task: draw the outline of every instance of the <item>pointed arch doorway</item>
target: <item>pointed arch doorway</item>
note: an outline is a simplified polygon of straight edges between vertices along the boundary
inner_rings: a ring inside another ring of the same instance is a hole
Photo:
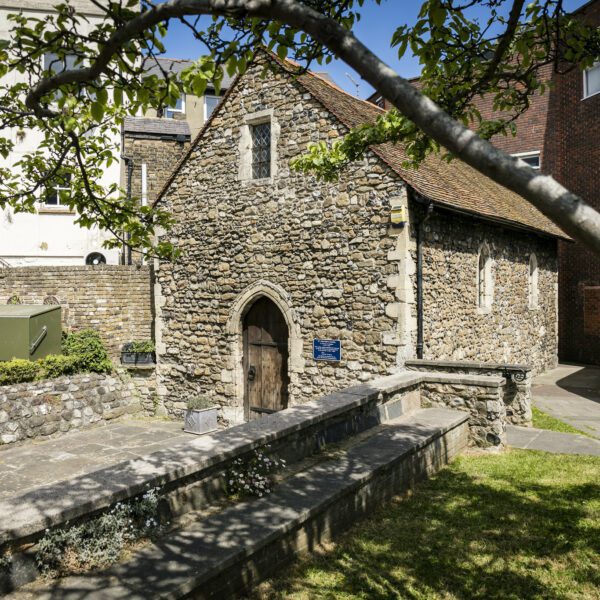
[[[288,350],[289,330],[283,314],[274,302],[265,296],[261,296],[252,304],[243,317],[243,357],[244,387],[244,406],[245,418],[249,420],[287,408],[288,402]]]

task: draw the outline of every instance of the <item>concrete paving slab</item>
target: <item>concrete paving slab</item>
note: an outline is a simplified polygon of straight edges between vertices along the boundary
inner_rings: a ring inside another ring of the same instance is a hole
[[[538,429],[513,426],[507,426],[507,439],[510,446],[516,448],[532,450],[537,450],[560,454],[571,454],[600,456],[600,441],[580,435]]]
[[[181,422],[173,422],[145,419],[141,420],[133,419],[126,422],[114,423],[79,432],[67,434],[60,438],[46,441],[37,441],[16,446],[0,448],[0,499],[13,497],[45,485],[68,480],[73,477],[95,472],[112,464],[139,458],[160,450],[167,449],[172,445],[195,439],[193,435],[184,433]]]
[[[600,368],[591,366],[561,364],[557,368],[535,377],[533,381],[532,390],[533,403],[541,410],[572,425],[577,428],[600,439]]]

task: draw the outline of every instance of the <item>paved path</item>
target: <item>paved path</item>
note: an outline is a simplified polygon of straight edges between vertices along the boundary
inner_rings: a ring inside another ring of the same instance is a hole
[[[540,450],[555,453],[589,455],[600,456],[600,441],[585,436],[538,429],[513,426],[507,426],[507,433],[508,444],[515,448],[534,450]]]
[[[555,369],[534,378],[532,390],[534,405],[545,412],[597,437],[600,438],[600,367],[562,364]]]
[[[35,488],[49,484],[67,480],[78,475],[83,475],[120,462],[138,458],[169,447],[180,442],[196,438],[193,434],[185,434],[182,429],[182,423],[156,420],[132,419],[65,435],[48,441],[31,441],[14,447],[0,448],[0,499],[22,494]]]

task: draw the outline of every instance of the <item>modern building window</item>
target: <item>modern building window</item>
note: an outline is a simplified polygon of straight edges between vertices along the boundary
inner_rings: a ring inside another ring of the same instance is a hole
[[[540,159],[540,151],[532,151],[534,152],[519,153],[513,154],[513,156],[519,158],[529,165],[532,169],[539,170],[541,166]]]
[[[252,178],[255,179],[269,178],[271,174],[271,122],[251,125],[252,147]]]
[[[51,72],[55,74],[68,70],[76,68],[76,63],[77,57],[73,55],[66,55],[63,57],[59,57],[56,53],[48,52],[43,55],[43,64],[44,70]]]
[[[219,96],[211,95],[204,95],[204,116],[205,120],[209,119],[213,112],[219,104],[221,98]]]
[[[44,70],[54,74],[62,73],[66,70],[70,70],[76,68],[77,57],[73,55],[66,55],[63,57],[59,57],[56,53],[48,52],[43,55],[43,66]],[[53,102],[59,100],[63,95],[61,91],[58,90],[51,93]]]
[[[531,254],[529,260],[529,282],[528,286],[529,292],[529,308],[534,309],[538,308],[539,302],[539,274],[537,258],[535,254]]]
[[[600,62],[592,67],[584,71],[584,99],[593,95],[600,93]]]
[[[487,247],[484,243],[480,250],[478,258],[477,284],[478,308],[483,309],[487,309],[491,308],[493,298],[492,285],[492,261]]]
[[[70,175],[67,174],[61,177],[56,178],[53,182],[48,184],[44,195],[42,201],[45,207],[68,207],[69,201],[71,196]]]
[[[177,100],[175,104],[171,106],[166,107],[164,113],[166,118],[175,118],[175,114],[185,114],[185,96],[183,93]]]

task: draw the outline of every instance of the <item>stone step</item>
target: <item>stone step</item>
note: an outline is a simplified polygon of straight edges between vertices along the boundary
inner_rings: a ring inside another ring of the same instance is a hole
[[[284,458],[290,463],[310,455],[324,445],[341,441],[420,407],[419,392],[415,388],[422,379],[422,374],[402,373],[374,382],[341,390],[318,399],[232,428],[171,445],[163,444],[164,448],[144,457],[111,465],[89,473],[40,487],[12,497],[0,499],[0,550],[37,540],[49,528],[62,526],[66,523],[84,519],[115,504],[141,494],[150,487],[160,487],[168,493],[171,511],[174,515],[200,508],[215,499],[222,487],[220,479],[234,458],[241,457],[269,443],[272,453]]]
[[[298,554],[312,550],[318,545],[331,539],[394,495],[406,490],[417,481],[438,470],[466,447],[468,440],[468,414],[441,408],[419,410],[382,425],[377,433],[350,447],[341,457],[323,462],[288,479],[265,498],[241,502],[203,520],[171,533],[137,554],[128,562],[117,564],[103,572],[69,578],[13,593],[10,598],[51,598],[78,599],[83,597],[144,599],[155,598],[231,598],[248,591],[259,582],[275,573]]]

